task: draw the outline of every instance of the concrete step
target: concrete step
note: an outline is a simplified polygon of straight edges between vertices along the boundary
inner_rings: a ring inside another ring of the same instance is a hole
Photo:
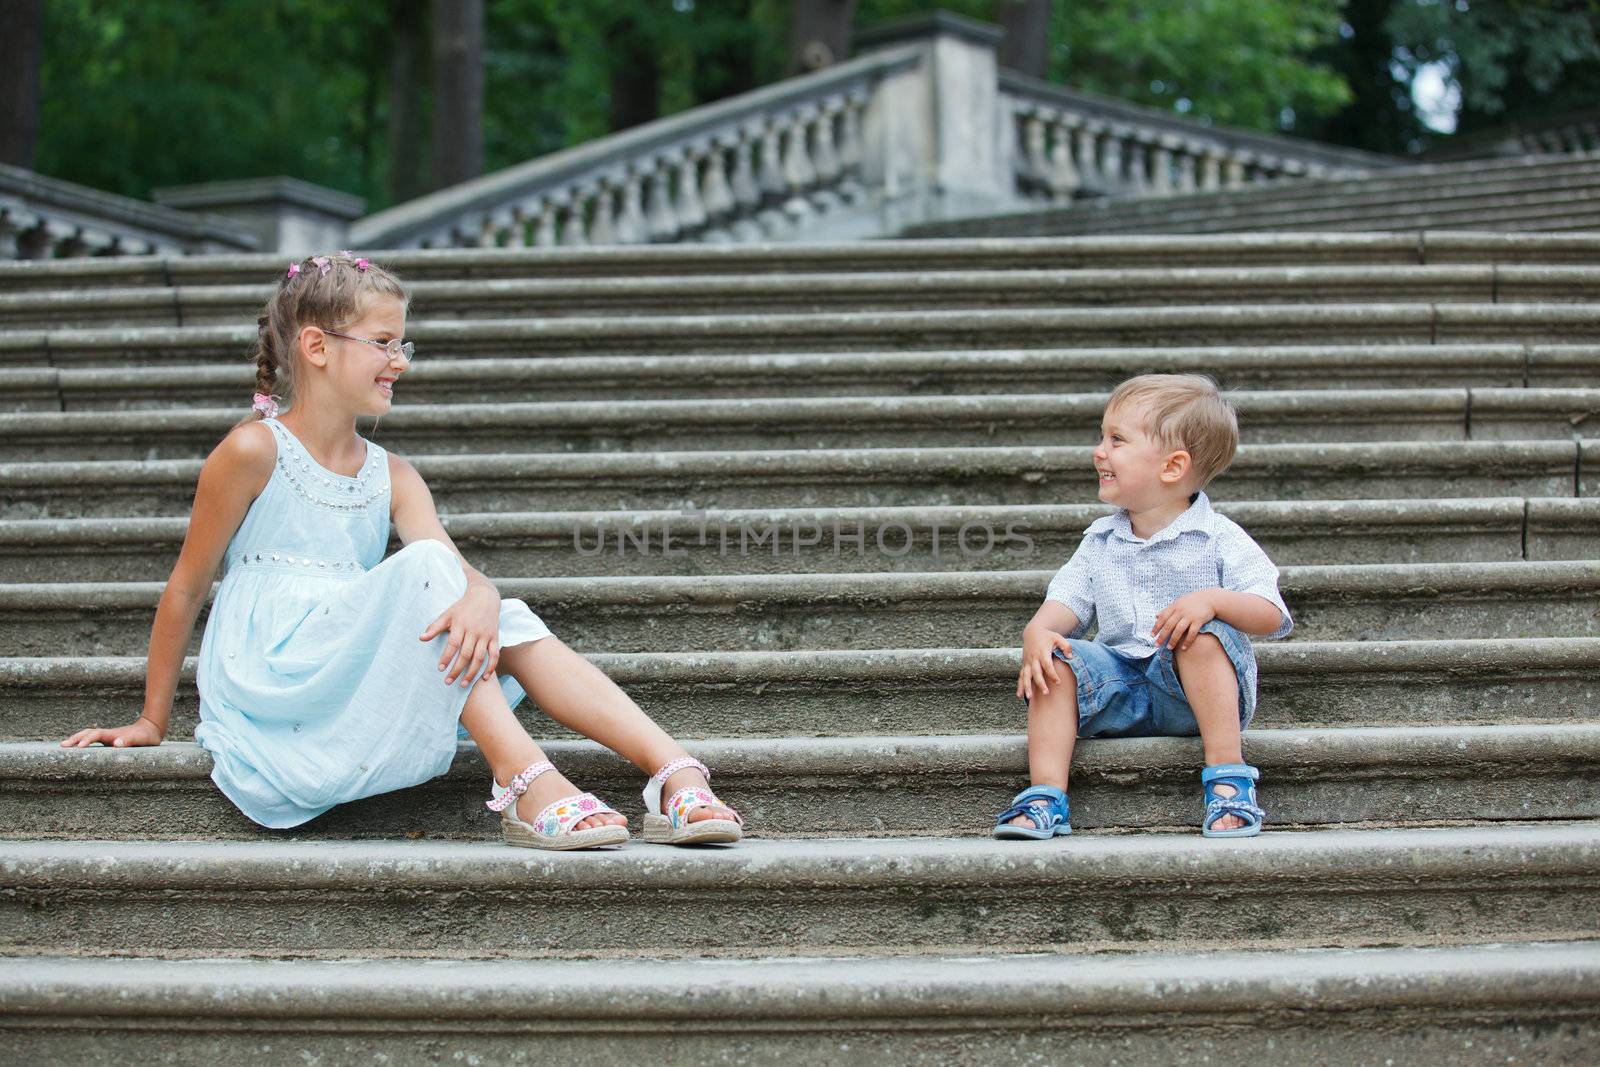
[[[1259,794],[1273,828],[1355,824],[1410,825],[1548,819],[1600,819],[1600,722],[1560,726],[1408,727],[1249,730],[1246,757],[1263,772]],[[292,832],[263,830],[239,814],[210,781],[211,755],[192,743],[171,742],[149,749],[64,750],[52,742],[0,744],[0,801],[13,816],[7,836],[19,839],[280,840],[286,837],[499,840],[499,819],[484,809],[489,772],[476,747],[464,743],[449,773],[420,786],[342,806]],[[705,740],[691,747],[713,770],[718,795],[742,811],[755,836],[794,838],[930,836],[967,837],[983,834],[1029,778],[1024,735],[949,737],[868,737]],[[1074,829],[1192,829],[1205,808],[1198,776],[1205,759],[1198,738],[1084,740],[1075,754],[1071,786]],[[602,796],[639,825],[641,772],[592,742],[550,742],[547,753],[575,783]]]
[[[367,430],[388,448],[406,453],[453,454],[827,448],[891,448],[967,446],[1039,446],[1098,440],[1106,393],[1063,393],[919,397],[824,397],[402,405]],[[1600,427],[1600,389],[1401,389],[1393,390],[1279,390],[1232,393],[1240,417],[1241,439],[1248,444],[1379,441],[1570,440]],[[0,413],[0,462],[204,458],[242,417],[238,406],[219,409],[172,407],[161,410]],[[397,390],[403,400],[408,391],[403,379]]]
[[[685,279],[679,274],[610,278],[512,278],[414,282],[411,313],[421,319],[690,314],[814,313],[927,308],[1044,308],[1232,303],[1275,304],[1446,302],[1589,301],[1595,290],[1600,267],[1567,265],[1445,265],[1417,266],[1378,265],[1161,268],[896,271],[758,274]],[[161,325],[174,327],[235,323],[253,318],[275,289],[275,283],[66,289],[0,293],[0,327],[48,329],[60,325]]]
[[[1096,498],[1090,447],[941,448],[501,454],[415,457],[414,466],[428,482],[440,510],[448,512],[484,509],[527,510],[557,502],[572,510],[1030,504],[1086,503]],[[1457,498],[1467,496],[1600,496],[1600,443],[1585,441],[1464,441],[1242,446],[1231,468],[1212,485],[1218,500]],[[0,462],[0,519],[175,515],[191,506],[200,460]]]
[[[491,576],[518,574],[532,577],[899,572],[1035,569],[1059,566],[1075,550],[1084,528],[1109,510],[1102,504],[1071,505],[674,511],[475,513],[444,515],[444,526],[471,564]],[[1600,499],[1505,497],[1449,500],[1275,501],[1218,503],[1218,509],[1244,526],[1280,566],[1311,564],[1494,562],[1600,559]],[[0,572],[28,582],[166,581],[187,529],[186,517],[0,520]]]
[[[19,1062],[130,1066],[246,1061],[266,1067],[371,1059],[412,1063],[421,1049],[450,1062],[514,1063],[536,1042],[543,1058],[576,1065],[673,1062],[745,1062],[787,1067],[825,1062],[842,1067],[983,1063],[1068,1062],[1094,1067],[1133,1063],[1198,1064],[1263,1061],[1286,1065],[1414,1063],[1583,1063],[1600,1038],[1600,944],[1582,941],[1462,947],[1180,954],[1017,956],[659,961],[386,961],[379,967],[312,961],[13,958],[0,977],[0,1027]]]
[[[1174,267],[1329,264],[1560,263],[1600,265],[1600,238],[1590,235],[1526,235],[1495,233],[1418,232],[1405,234],[1251,234],[1218,238],[1185,236],[1124,239],[1080,238],[879,241],[753,245],[622,246],[611,248],[464,249],[389,251],[375,258],[409,282],[517,278],[610,278],[661,275],[735,277],[757,274],[933,270],[1018,270],[1147,267],[1153,263]],[[83,288],[258,284],[283,270],[282,255],[230,255],[106,258],[0,262],[0,293]],[[1251,195],[1266,195],[1266,186],[1257,186]]]
[[[1231,390],[1409,389],[1423,382],[1433,387],[1520,388],[1591,388],[1600,377],[1600,345],[1415,345],[991,350],[644,357],[632,356],[460,359],[421,361],[405,375],[404,400],[440,403],[498,403],[510,396],[536,397],[543,402],[652,400],[815,396],[1053,394],[1065,381],[1084,391],[1109,391],[1132,373],[1147,371],[1204,372]],[[102,368],[0,367],[0,411],[66,411],[224,407],[236,413],[254,385],[254,369],[233,358],[227,365],[145,366]]]
[[[923,224],[907,229],[906,236],[988,238],[1118,232],[1126,228],[1167,225],[1166,234],[1194,233],[1183,222],[1205,225],[1211,219],[1241,222],[1268,215],[1320,211],[1332,222],[1328,230],[1343,230],[1339,208],[1352,215],[1375,211],[1385,212],[1403,225],[1388,227],[1426,230],[1436,205],[1458,205],[1476,210],[1454,229],[1502,228],[1508,215],[1549,206],[1560,215],[1580,211],[1600,179],[1600,169],[1593,160],[1567,157],[1509,161],[1503,166],[1490,166],[1488,161],[1407,168],[1387,174],[1348,179],[1299,180],[1163,197],[1111,201],[1102,198],[1054,209]],[[1447,230],[1427,235],[1430,244],[1447,235]],[[1268,233],[1268,226],[1259,225],[1256,232]]]
[[[928,953],[1122,950],[1353,947],[1579,939],[1593,935],[1594,894],[1600,891],[1600,821],[1467,828],[1272,832],[1247,841],[1216,842],[1190,834],[1091,835],[1044,844],[972,838],[752,840],[730,849],[692,851],[641,845],[606,852],[550,854],[493,843],[404,841],[0,842],[0,943],[9,954],[105,954],[152,956],[614,956],[851,955],[863,951]],[[564,906],[540,908],[537,922],[507,922],[508,907],[553,898]],[[663,887],[671,886],[670,921],[663,921]]]
[[[1019,650],[960,647],[894,650],[766,651],[667,653],[597,653],[588,656],[669,731],[681,737],[1008,733],[1023,727],[1023,706],[1015,696]],[[1600,638],[1562,638],[1262,643],[1256,650],[1261,674],[1258,727],[1591,722],[1600,717]],[[0,658],[0,740],[58,740],[83,727],[131,722],[143,705],[145,658],[71,657]],[[198,717],[193,658],[183,666],[170,737],[190,739]],[[539,737],[562,732],[527,703],[521,717]]]
[[[406,328],[422,360],[516,356],[603,356],[754,354],[777,352],[943,351],[952,349],[1283,345],[1404,345],[1514,342],[1524,344],[1590,344],[1600,321],[1600,303],[1389,303],[1251,304],[1021,310],[936,310],[802,314],[614,316],[537,319],[415,320]],[[176,366],[212,361],[239,366],[256,339],[255,326],[113,327],[0,333],[0,367]]]
[[[525,600],[566,643],[580,650],[654,652],[1012,646],[1043,598],[1054,569],[956,572],[536,578],[496,577],[500,595]],[[1513,638],[1600,636],[1600,560],[1563,562],[1469,563],[1290,567],[1282,570],[1281,589],[1298,622],[1292,640],[1408,640],[1450,634]],[[136,655],[145,651],[164,584],[159,582],[0,583],[0,645],[14,655]],[[191,635],[190,650],[198,650],[209,603]]]

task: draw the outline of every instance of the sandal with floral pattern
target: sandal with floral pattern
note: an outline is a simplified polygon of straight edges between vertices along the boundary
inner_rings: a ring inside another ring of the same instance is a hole
[[[692,786],[677,790],[662,806],[662,793],[666,780],[679,771],[692,767],[698,770],[709,780],[710,772],[703,764],[691,757],[683,757],[668,763],[654,774],[642,792],[647,811],[644,819],[643,838],[647,842],[677,845],[723,843],[732,843],[743,839],[743,820],[735,811],[733,819],[707,819],[691,822],[687,818],[693,811],[705,807],[726,807],[709,789]]]
[[[571,850],[623,844],[631,837],[625,825],[615,824],[573,830],[575,824],[595,815],[616,811],[590,793],[582,793],[560,799],[548,805],[530,822],[521,820],[516,813],[516,801],[539,776],[556,768],[548,760],[532,764],[515,776],[508,788],[492,782],[494,797],[485,806],[501,814],[503,839],[509,845],[554,850]]]

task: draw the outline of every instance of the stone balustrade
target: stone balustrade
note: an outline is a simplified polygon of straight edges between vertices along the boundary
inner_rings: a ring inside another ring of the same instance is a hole
[[[798,234],[818,218],[865,202],[863,123],[866,110],[881,80],[919,64],[916,50],[902,49],[867,57],[618,134],[477,179],[363,219],[352,226],[350,242],[364,248],[580,246],[681,242],[720,242],[780,239]]]
[[[1600,153],[1600,108],[1549,117],[1543,121],[1525,121],[1449,139],[1426,152],[1423,157],[1430,162],[1547,155],[1579,155]]]
[[[1029,201],[1063,202],[1086,196],[1133,198],[1239,187],[1247,183],[1287,178],[1359,176],[1402,163],[1397,159],[1273,135],[1216,127],[1166,112],[1074,90],[1005,71],[1001,76],[1002,112],[1009,121],[1010,154],[1017,195]]]
[[[254,250],[258,242],[228,221],[177,210],[42,176],[29,171],[0,163],[0,260],[61,258],[104,255],[189,254]]]

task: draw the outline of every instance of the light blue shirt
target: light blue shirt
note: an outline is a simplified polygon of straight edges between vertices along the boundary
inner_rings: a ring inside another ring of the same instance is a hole
[[[1282,623],[1270,636],[1277,639],[1293,631],[1293,620],[1278,590],[1278,571],[1261,547],[1236,523],[1214,512],[1202,491],[1186,511],[1149,539],[1137,537],[1125,509],[1096,520],[1086,530],[1077,551],[1051,580],[1045,598],[1070,608],[1081,624],[1068,637],[1081,637],[1098,621],[1098,641],[1117,651],[1136,658],[1152,655],[1159,649],[1152,636],[1156,615],[1184,594],[1214,587],[1261,596],[1280,610]]]

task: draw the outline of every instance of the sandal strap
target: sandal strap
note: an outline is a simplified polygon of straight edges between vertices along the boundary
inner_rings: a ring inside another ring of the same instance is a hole
[[[652,777],[652,782],[664,786],[667,779],[677,772],[691,767],[698,770],[709,781],[710,771],[702,762],[691,756],[684,756],[669,762],[656,772]]]
[[[672,760],[662,767],[649,779],[642,793],[647,812],[653,815],[659,815],[663,813],[662,799],[665,782],[674,774],[682,770],[690,768],[696,769],[709,781],[710,771],[702,762],[690,755]]]
[[[689,813],[703,807],[718,807],[727,808],[710,790],[696,786],[681,788],[672,795],[666,805],[663,813],[671,826],[675,829],[687,824]],[[733,815],[733,820],[742,826],[743,822],[742,816],[732,809],[728,809]]]
[[[566,835],[574,824],[592,816],[616,811],[593,794],[585,792],[560,799],[548,805],[529,823],[535,832],[545,837],[556,838]]]
[[[1007,809],[996,818],[996,826],[1003,825],[1018,816],[1025,816],[1033,821],[1036,829],[1052,829],[1070,819],[1069,797],[1062,791],[1052,786],[1031,786],[1018,794]]]
[[[495,796],[485,804],[491,811],[502,812],[513,804],[530,786],[532,782],[542,774],[555,770],[554,764],[547,760],[533,763],[513,777],[511,783],[501,791],[497,783],[493,783]]]

